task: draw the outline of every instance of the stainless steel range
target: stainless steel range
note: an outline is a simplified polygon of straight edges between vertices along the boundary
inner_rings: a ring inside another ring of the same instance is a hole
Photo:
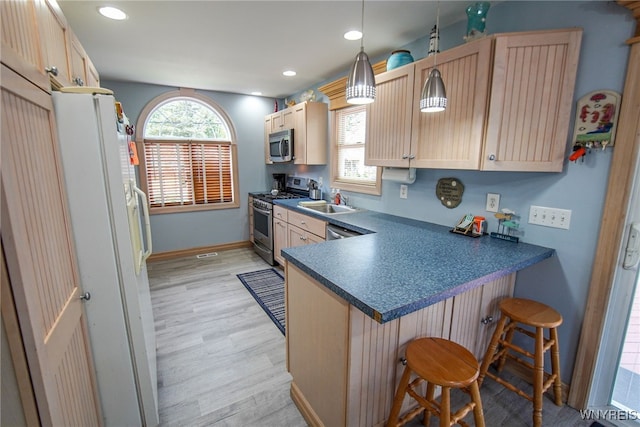
[[[271,265],[276,265],[273,253],[274,246],[273,237],[273,201],[277,199],[288,199],[309,198],[310,178],[294,177],[289,176],[286,181],[286,187],[284,191],[278,191],[276,195],[270,192],[260,193],[252,193],[253,199],[254,226],[253,231],[255,252]]]

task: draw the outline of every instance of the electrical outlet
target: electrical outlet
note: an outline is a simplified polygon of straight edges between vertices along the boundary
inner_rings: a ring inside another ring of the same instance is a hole
[[[407,199],[408,193],[408,186],[403,184],[401,185],[400,186],[400,198],[405,199]]]
[[[500,195],[499,194],[491,193],[487,193],[486,206],[486,211],[493,212],[498,212],[499,208]]]
[[[529,219],[528,223],[532,224],[569,230],[572,211],[564,209],[536,206],[532,205],[530,208]]]

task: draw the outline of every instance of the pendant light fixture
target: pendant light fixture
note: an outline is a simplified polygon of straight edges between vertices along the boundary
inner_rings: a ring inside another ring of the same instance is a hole
[[[362,34],[360,51],[356,56],[355,61],[351,68],[350,73],[348,77],[346,91],[346,99],[348,104],[368,104],[374,102],[376,93],[375,78],[368,56],[364,51],[363,43],[364,35],[364,0],[362,0],[361,27]]]
[[[434,56],[434,67],[430,72],[428,77],[424,85],[420,101],[420,112],[434,112],[445,111],[447,104],[447,100],[445,87],[440,72],[437,68],[437,53],[439,49],[436,49]],[[439,30],[440,32],[439,21],[440,3],[438,0],[436,25],[437,33],[436,37],[439,37]]]

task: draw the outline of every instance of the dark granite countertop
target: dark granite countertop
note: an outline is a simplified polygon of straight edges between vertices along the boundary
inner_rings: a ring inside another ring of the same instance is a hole
[[[382,323],[395,319],[537,263],[555,254],[554,249],[523,243],[514,243],[485,236],[474,238],[452,233],[449,227],[371,211],[325,216],[297,206],[299,200],[276,200],[276,204],[365,234],[357,237],[283,249],[282,254],[291,263],[372,318]]]

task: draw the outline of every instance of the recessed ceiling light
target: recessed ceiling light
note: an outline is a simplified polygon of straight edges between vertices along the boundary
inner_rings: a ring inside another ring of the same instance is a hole
[[[114,7],[106,6],[104,7],[99,7],[98,10],[100,14],[108,18],[116,20],[125,20],[127,17],[126,13],[125,13],[121,10]]]
[[[360,40],[362,37],[362,32],[361,32],[357,30],[353,30],[349,31],[344,34],[344,38],[348,40]]]
[[[255,92],[251,92],[251,95],[258,96],[262,95],[262,92],[258,91],[253,91]]]
[[[287,70],[282,73],[284,76],[291,77],[296,75],[297,73],[295,71],[291,70]]]

